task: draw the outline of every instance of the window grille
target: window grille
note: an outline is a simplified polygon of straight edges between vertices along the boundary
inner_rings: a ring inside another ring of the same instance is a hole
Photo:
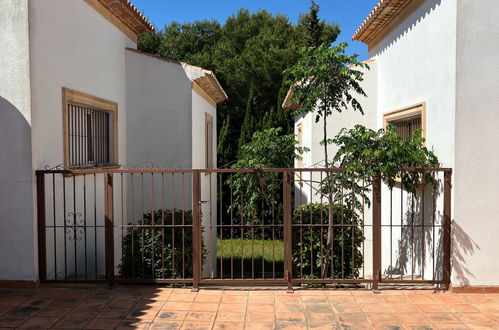
[[[394,126],[395,128],[395,132],[405,141],[407,141],[411,135],[411,134],[417,130],[422,128],[422,124],[421,117],[420,116],[416,117],[400,120],[389,122],[387,123]]]
[[[73,168],[90,166],[95,167],[110,165],[113,161],[110,152],[112,148],[111,144],[112,116],[111,112],[90,107],[86,105],[74,103],[68,103],[68,123],[69,143],[68,147],[69,155],[69,166]]]

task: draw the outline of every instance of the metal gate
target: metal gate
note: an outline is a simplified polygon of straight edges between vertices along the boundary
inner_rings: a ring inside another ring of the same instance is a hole
[[[451,168],[402,169],[399,176],[410,175],[428,179],[416,187],[405,187],[401,179],[392,189],[378,178],[366,183],[361,173],[352,173],[336,168],[318,169],[223,169],[201,170],[136,169],[91,170],[37,170],[38,240],[40,281],[45,282],[114,282],[191,284],[195,288],[204,285],[286,285],[289,289],[297,285],[366,285],[375,289],[384,284],[427,284],[448,286],[450,282]]]

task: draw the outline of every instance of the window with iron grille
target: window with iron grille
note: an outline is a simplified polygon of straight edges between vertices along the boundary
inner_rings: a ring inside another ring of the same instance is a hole
[[[63,95],[65,107],[64,118],[65,145],[64,150],[65,165],[70,168],[100,167],[116,165],[117,161],[117,107],[116,103],[97,98],[89,95],[67,89],[63,89]]]
[[[394,111],[391,112],[384,115],[384,124],[385,130],[388,125],[391,125],[395,127],[395,132],[405,141],[407,141],[411,135],[417,130],[422,129],[422,136],[425,137],[426,117],[426,104],[423,102],[415,105]]]

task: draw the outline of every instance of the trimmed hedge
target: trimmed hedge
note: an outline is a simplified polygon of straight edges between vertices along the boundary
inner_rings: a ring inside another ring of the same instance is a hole
[[[123,239],[123,252],[121,265],[119,267],[119,273],[124,278],[151,279],[166,278],[164,279],[177,278],[192,278],[193,271],[192,266],[193,262],[192,211],[187,211],[175,210],[173,213],[175,227],[172,227],[172,212],[169,210],[158,210],[153,212],[145,213],[142,219],[137,220],[134,225],[139,226],[161,225],[164,216],[164,227],[151,228],[135,227],[129,227],[126,234]],[[171,250],[173,245],[174,251]]]
[[[346,205],[335,204],[333,208],[333,252],[332,256],[327,246],[328,225],[328,204],[313,204],[303,205],[295,208],[293,218],[292,242],[293,272],[294,276],[306,278],[321,278],[321,270],[327,258],[327,266],[326,278],[357,278],[363,265],[362,244],[364,237],[359,217]],[[312,226],[321,223],[325,226]]]

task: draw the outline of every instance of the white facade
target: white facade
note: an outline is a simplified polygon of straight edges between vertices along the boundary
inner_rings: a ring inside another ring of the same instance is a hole
[[[119,24],[112,23],[93,7],[82,0],[7,0],[0,3],[0,40],[3,46],[0,55],[0,153],[0,265],[0,280],[34,281],[38,280],[36,191],[34,171],[64,164],[63,125],[63,87],[117,103],[117,130],[118,158],[114,162],[121,165],[145,166],[150,163],[166,168],[204,168],[205,164],[197,161],[199,146],[205,144],[205,136],[197,127],[199,121],[204,122],[206,112],[213,117],[216,130],[216,106],[204,101],[193,89],[193,82],[181,64],[163,61],[126,49],[136,49],[136,44]],[[81,198],[87,196],[87,208],[93,208],[91,192],[78,191],[76,206],[69,197],[64,214],[63,205],[56,204],[56,224],[62,224],[74,209],[76,213],[83,208]],[[74,265],[83,263],[81,242],[77,242],[78,252],[64,256]],[[98,204],[94,215],[87,215],[86,220],[98,224],[103,218],[103,203]],[[97,199],[103,201],[103,176],[97,175]],[[87,245],[103,244],[103,238],[94,233]],[[98,251],[89,247],[88,253],[98,253],[100,259],[104,258],[103,246],[97,246]],[[66,180],[66,195],[73,197],[71,180]],[[48,275],[61,272],[63,266],[59,265],[54,270],[48,269]],[[50,225],[54,212],[47,208],[47,220]],[[77,187],[82,187],[83,177],[76,177]],[[56,241],[63,244],[62,232],[58,232]],[[87,188],[92,186],[91,178],[86,177]],[[216,138],[214,133],[212,145],[216,146]],[[48,254],[48,264],[54,258]],[[57,197],[62,198],[61,192],[56,191]],[[189,190],[187,202],[191,205]],[[47,250],[52,248],[48,239]]]

